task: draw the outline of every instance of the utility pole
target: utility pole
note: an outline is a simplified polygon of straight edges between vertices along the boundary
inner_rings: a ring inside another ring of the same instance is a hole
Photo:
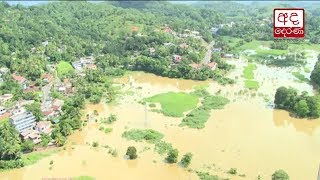
[[[148,111],[147,106],[147,101],[145,104],[145,125],[147,125],[147,109]]]

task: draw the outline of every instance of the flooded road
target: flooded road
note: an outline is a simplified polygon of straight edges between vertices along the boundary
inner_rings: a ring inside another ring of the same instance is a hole
[[[161,156],[154,151],[154,145],[141,142],[128,141],[121,137],[124,131],[133,128],[148,128],[156,130],[164,134],[164,140],[170,143],[179,150],[179,161],[184,153],[190,152],[194,155],[189,168],[210,173],[234,180],[243,179],[256,179],[260,174],[263,179],[270,179],[272,173],[278,169],[284,169],[289,175],[291,180],[311,180],[316,179],[320,160],[320,120],[314,120],[296,119],[289,116],[288,112],[280,110],[267,109],[259,96],[230,103],[222,110],[212,111],[211,116],[204,129],[199,130],[179,127],[182,118],[165,117],[161,114],[153,112],[148,112],[146,121],[144,106],[136,102],[140,99],[152,95],[172,91],[191,91],[194,86],[208,84],[208,82],[200,82],[163,78],[140,72],[130,75],[133,83],[130,87],[129,78],[123,78],[118,81],[127,85],[123,89],[134,93],[122,96],[118,105],[111,106],[104,104],[93,105],[87,104],[84,115],[88,113],[92,114],[95,109],[99,114],[97,119],[108,116],[112,113],[117,115],[118,120],[110,125],[102,125],[106,127],[112,127],[113,131],[108,134],[98,130],[101,124],[94,122],[89,122],[82,131],[76,132],[68,139],[67,149],[44,159],[33,165],[22,168],[0,173],[0,180],[39,179],[46,177],[74,177],[82,175],[86,175],[101,179],[171,179],[198,179],[197,175],[182,168],[175,164],[170,165],[163,162],[165,156]],[[133,161],[124,160],[124,155],[128,146],[136,145],[138,153],[138,159]],[[237,168],[239,174],[245,174],[245,177],[234,176],[226,173],[231,168]],[[114,157],[108,153],[109,148],[102,147],[106,145],[117,150],[118,156]],[[227,87],[223,88],[214,83],[210,83],[209,91],[214,88],[228,91]],[[95,141],[99,143],[99,147],[93,148],[90,144]],[[50,171],[49,164],[52,159],[55,163]],[[237,90],[236,85],[230,89]]]

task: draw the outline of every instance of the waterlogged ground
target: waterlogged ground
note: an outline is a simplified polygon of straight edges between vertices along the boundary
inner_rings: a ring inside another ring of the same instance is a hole
[[[160,77],[153,75],[139,72],[133,73],[126,77],[117,80],[122,88],[122,95],[116,104],[111,106],[102,103],[97,105],[87,104],[84,114],[92,114],[94,110],[98,111],[99,117],[107,117],[112,113],[118,115],[118,120],[112,124],[103,126],[113,128],[112,132],[108,134],[98,130],[101,125],[91,120],[82,131],[74,133],[70,138],[66,149],[42,160],[35,164],[30,166],[0,173],[0,180],[40,179],[48,177],[57,177],[64,178],[85,175],[91,176],[97,179],[180,179],[198,179],[197,175],[176,165],[169,165],[164,162],[164,157],[154,152],[154,145],[141,142],[128,141],[121,137],[123,132],[132,128],[150,128],[165,134],[164,140],[170,143],[179,150],[179,159],[187,152],[194,153],[190,169],[206,172],[234,180],[243,179],[255,180],[259,174],[264,179],[270,179],[272,173],[278,169],[283,169],[288,172],[291,180],[316,179],[320,160],[320,120],[308,120],[291,118],[287,112],[268,108],[263,96],[253,96],[251,91],[240,95],[239,91],[244,89],[241,79],[242,71],[247,62],[239,60],[231,60],[238,68],[229,76],[239,77],[238,84],[223,87],[213,82],[198,82],[186,80],[179,80]],[[166,117],[156,112],[145,112],[145,106],[138,103],[142,98],[172,91],[176,92],[181,91],[190,92],[194,86],[208,85],[208,91],[213,94],[220,90],[222,94],[228,96],[232,101],[224,109],[212,111],[211,116],[204,129],[198,130],[178,127],[181,118]],[[265,78],[260,78],[260,71],[256,71],[256,78],[262,85],[258,91],[271,97],[277,87],[292,84],[298,89],[312,92],[311,85],[297,82],[286,76],[278,76],[269,87],[271,73],[286,73],[282,70],[274,70],[266,68]],[[126,148],[131,145],[137,146],[139,159],[131,161],[126,160],[124,156]],[[231,168],[237,168],[239,174],[245,174],[245,177],[225,173]],[[114,157],[108,153],[109,148],[102,147],[106,145],[117,150],[118,156]],[[96,141],[100,144],[96,149],[89,145]],[[49,169],[50,160],[54,161],[52,169]],[[264,70],[262,66],[258,66],[258,70]]]

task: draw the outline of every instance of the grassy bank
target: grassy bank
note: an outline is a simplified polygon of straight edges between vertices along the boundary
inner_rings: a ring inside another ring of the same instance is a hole
[[[255,64],[251,63],[249,64],[245,67],[244,66],[243,74],[242,76],[246,79],[245,82],[245,87],[249,89],[257,89],[259,88],[259,84],[258,82],[253,80],[254,78],[254,70],[258,69],[257,68]]]
[[[249,89],[256,89],[254,90],[259,89],[260,86],[258,82],[253,80],[245,80],[245,87]]]
[[[155,143],[160,141],[164,136],[163,134],[157,131],[150,129],[132,129],[128,131],[125,131],[122,135],[122,137],[126,138],[128,140],[133,140],[137,142],[140,142],[145,141],[149,143]]]
[[[249,64],[247,64],[249,65],[245,67],[243,71],[243,77],[247,79],[254,79],[254,70],[258,69],[257,68],[255,64],[251,63]]]
[[[292,72],[292,75],[296,77],[299,81],[304,82],[309,82],[309,79],[304,76],[304,75],[299,72]]]
[[[161,105],[161,111],[164,115],[168,116],[177,117],[182,117],[184,112],[188,111],[192,109],[197,108],[196,107],[198,103],[198,99],[195,95],[179,92],[180,93],[170,92],[169,93],[159,94],[145,99],[146,102],[156,103],[160,103]]]
[[[189,113],[187,115],[182,121],[179,126],[187,126],[191,128],[201,129],[205,127],[205,123],[206,123],[210,116],[210,111],[214,109],[222,109],[229,101],[228,99],[221,96],[205,96],[201,106],[193,110]]]
[[[50,149],[52,150],[48,150],[39,152],[35,151],[27,154],[22,155],[22,161],[23,161],[25,166],[34,164],[40,160],[44,158],[52,155],[60,151],[58,150],[60,149]]]

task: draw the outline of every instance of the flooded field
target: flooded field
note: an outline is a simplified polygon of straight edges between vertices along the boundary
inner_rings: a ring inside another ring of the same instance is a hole
[[[164,134],[164,140],[170,143],[179,150],[179,161],[186,152],[190,152],[194,155],[189,169],[217,174],[224,178],[229,178],[233,180],[244,179],[256,179],[260,174],[263,179],[270,179],[272,173],[278,169],[283,169],[288,172],[291,180],[316,179],[320,160],[320,120],[295,119],[289,116],[288,112],[264,108],[266,103],[259,97],[246,97],[246,99],[239,99],[227,105],[224,109],[212,111],[211,116],[204,129],[199,130],[179,127],[182,118],[165,117],[161,114],[153,112],[145,112],[145,107],[137,102],[142,98],[170,91],[191,91],[194,86],[201,85],[209,85],[208,90],[213,93],[220,89],[223,94],[232,94],[242,88],[238,84],[224,87],[212,82],[200,82],[165,78],[140,72],[136,72],[118,80],[119,83],[124,84],[122,88],[124,93],[117,105],[107,105],[102,103],[97,105],[87,104],[83,114],[92,114],[95,109],[99,113],[98,118],[107,117],[112,113],[118,115],[118,120],[113,124],[104,126],[113,128],[113,132],[106,134],[99,130],[100,124],[92,121],[82,131],[76,132],[69,138],[67,148],[30,166],[0,173],[0,180],[39,179],[51,177],[65,178],[86,175],[101,179],[174,179],[198,179],[196,173],[187,171],[175,164],[169,165],[164,162],[165,156],[161,156],[154,151],[154,145],[141,142],[128,141],[121,137],[123,132],[132,128],[148,128],[156,130]],[[138,151],[138,159],[129,161],[124,158],[125,151],[130,144],[136,146]],[[227,173],[230,168],[237,168],[239,174],[245,174],[245,177],[234,176]],[[111,155],[105,145],[117,150],[118,155],[115,157]],[[95,148],[91,146],[92,142],[98,142],[99,146]],[[53,168],[49,170],[49,164],[52,159],[54,163]]]

